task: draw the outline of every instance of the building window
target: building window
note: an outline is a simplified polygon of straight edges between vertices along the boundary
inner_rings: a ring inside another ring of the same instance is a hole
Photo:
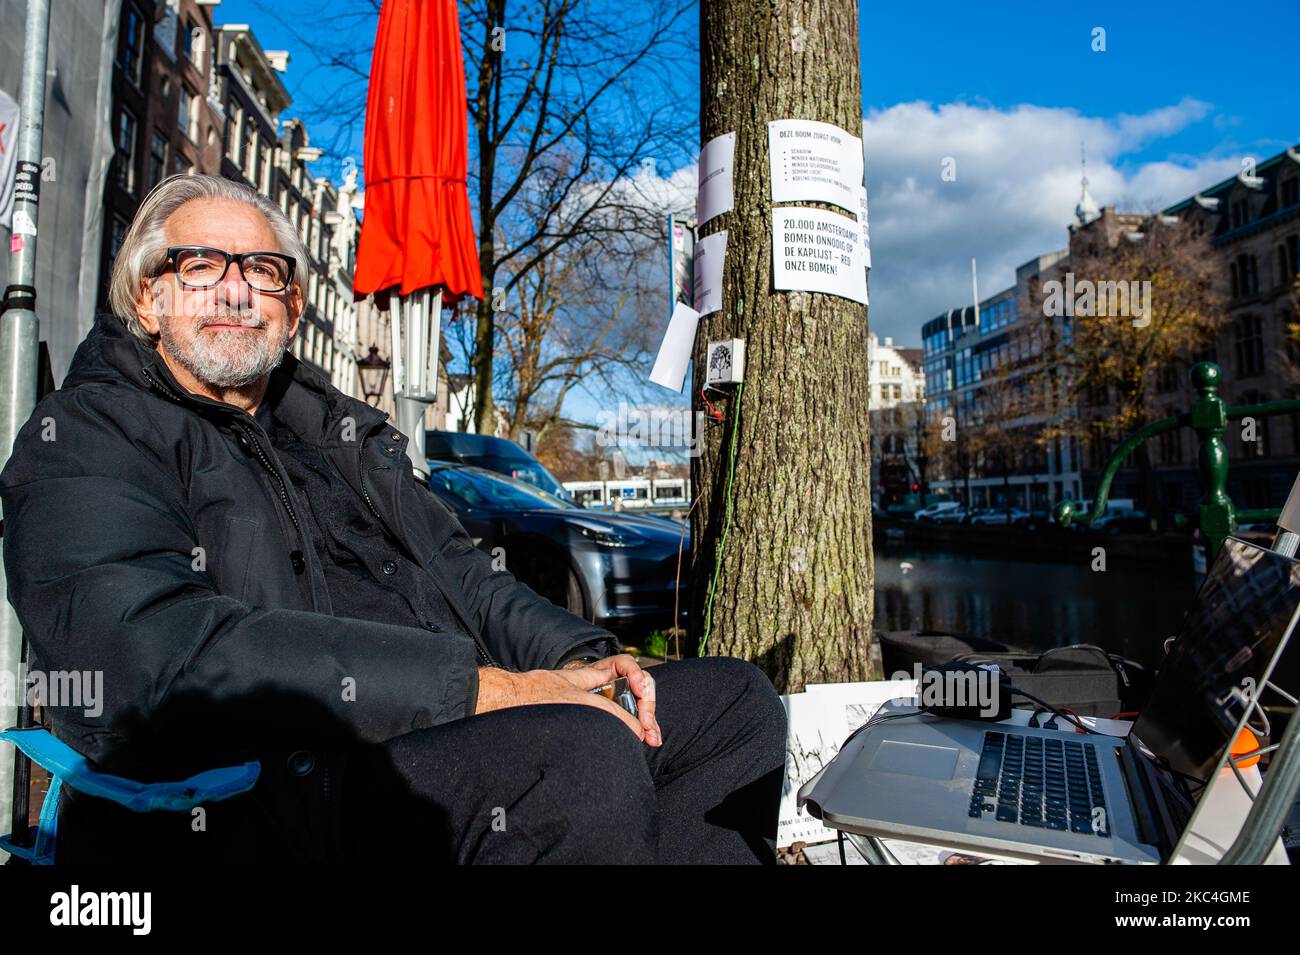
[[[185,58],[195,65],[201,67],[198,55],[202,54],[206,47],[206,31],[192,19],[187,17],[185,30],[182,39],[182,52]]]
[[[228,156],[232,162],[239,163],[242,152],[242,148],[244,129],[244,113],[241,106],[234,104],[228,122],[227,138],[228,142]]]
[[[132,84],[139,88],[141,83],[145,24],[142,16],[133,4],[127,3],[122,18],[122,40],[120,49],[119,64],[124,73]]]
[[[114,214],[111,228],[109,256],[110,260],[115,259],[123,244],[130,224],[126,219]]]
[[[149,183],[150,189],[167,175],[168,141],[161,133],[155,130],[152,136],[150,155],[150,164]]]
[[[1300,177],[1294,176],[1282,181],[1281,186],[1281,206],[1285,208],[1300,203]]]
[[[1248,207],[1246,199],[1239,199],[1232,202],[1231,207],[1231,228],[1235,229],[1248,223]]]
[[[1230,281],[1232,298],[1242,298],[1259,294],[1259,279],[1257,259],[1253,254],[1243,253],[1230,263]]]
[[[125,108],[121,108],[118,115],[115,150],[116,180],[118,186],[127,192],[134,193],[135,186],[136,118]]]
[[[245,149],[241,167],[250,183],[257,183],[258,143],[257,127],[253,117],[250,113],[246,120],[247,125],[244,140]]]
[[[183,85],[180,91],[179,98],[178,126],[181,132],[193,142],[199,143],[198,128],[198,97],[187,85]]]
[[[264,142],[260,146],[260,164],[261,168],[260,191],[265,195],[270,195],[271,191],[271,178],[272,156],[271,149],[269,145]]]
[[[1242,378],[1258,376],[1263,373],[1264,359],[1262,320],[1258,315],[1245,315],[1235,322],[1235,350],[1238,376]]]

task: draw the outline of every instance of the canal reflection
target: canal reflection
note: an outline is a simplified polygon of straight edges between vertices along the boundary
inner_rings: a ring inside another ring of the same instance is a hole
[[[875,630],[880,631],[929,629],[989,638],[1020,648],[1041,650],[1073,643],[1093,643],[1146,664],[1157,663],[1164,639],[1175,634],[1197,591],[1190,569],[1173,569],[1161,564],[1112,566],[1105,572],[1093,572],[1086,560],[1053,563],[954,554],[886,542],[876,548]]]

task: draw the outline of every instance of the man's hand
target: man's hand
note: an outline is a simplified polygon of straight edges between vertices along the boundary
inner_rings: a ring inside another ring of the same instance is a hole
[[[644,738],[649,745],[658,746],[662,744],[662,737],[655,713],[656,706],[654,681],[648,672],[639,666],[634,657],[628,654],[620,654],[598,660],[590,664],[583,664],[577,660],[565,665],[564,670],[581,669],[588,672],[595,671],[607,674],[606,678],[594,685],[599,686],[609,683],[620,677],[626,677],[630,688],[637,701],[638,717],[645,734]]]
[[[654,724],[655,735],[651,739],[641,722],[608,698],[590,691],[611,681],[610,669],[599,666],[609,661],[603,660],[593,666],[558,670],[536,670],[516,673],[497,668],[480,668],[479,673],[479,692],[475,715],[511,707],[551,703],[569,703],[592,706],[613,714],[625,723],[638,738],[653,746],[661,745],[657,724]],[[634,686],[633,693],[641,698]]]

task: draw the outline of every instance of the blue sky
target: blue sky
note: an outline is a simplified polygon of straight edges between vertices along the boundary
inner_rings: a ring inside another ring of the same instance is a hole
[[[1168,205],[1235,172],[1244,156],[1264,158],[1300,141],[1295,39],[1300,33],[1300,3],[1268,4],[1249,11],[1209,2],[1131,2],[1123,3],[1053,4],[1001,3],[863,4],[861,30],[864,132],[872,222],[871,327],[905,345],[918,345],[921,323],[969,297],[969,260],[978,258],[982,296],[1011,285],[1016,264],[1065,245],[1066,229],[1079,194],[1079,148],[1087,146],[1092,193],[1100,203],[1140,209]],[[266,0],[226,0],[216,10],[218,22],[250,22],[266,48],[287,48],[294,55],[285,84],[300,99],[329,92],[330,76],[310,71],[310,59],[287,31],[266,14]],[[323,8],[346,0],[279,0],[272,7],[290,22],[308,30]],[[940,181],[940,162],[947,156],[957,160],[957,181]],[[1106,52],[1094,52],[1092,30],[1104,28]]]
[[[1125,156],[1126,164],[1264,147],[1270,152],[1300,137],[1300,112],[1296,108],[1297,32],[1300,28],[1300,4],[1263,4],[1251,10],[1197,0],[1176,3],[1132,1],[1124,3],[864,4],[860,31],[865,111],[916,100],[934,103],[964,102],[1005,108],[1026,102],[1043,107],[1070,108],[1098,118],[1145,113],[1191,98],[1214,105],[1209,119]],[[1091,51],[1091,32],[1095,26],[1106,29],[1106,53]]]

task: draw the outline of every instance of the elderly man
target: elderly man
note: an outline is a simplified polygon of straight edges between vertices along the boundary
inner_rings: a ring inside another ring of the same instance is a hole
[[[38,405],[1,476],[9,595],[33,649],[33,669],[103,673],[101,707],[50,707],[56,733],[104,770],[145,780],[179,779],[199,770],[257,757],[263,773],[251,793],[185,813],[139,814],[63,789],[58,861],[125,859],[367,861],[401,858],[469,862],[772,862],[786,732],[783,710],[769,682],[748,662],[722,658],[686,660],[643,671],[610,634],[548,603],[492,563],[406,463],[406,436],[285,351],[304,310],[307,255],[294,229],[276,205],[231,180],[176,175],[147,196],[115,260],[109,296],[114,315],[98,315],[61,388]],[[625,677],[639,703],[637,718],[592,689]]]

